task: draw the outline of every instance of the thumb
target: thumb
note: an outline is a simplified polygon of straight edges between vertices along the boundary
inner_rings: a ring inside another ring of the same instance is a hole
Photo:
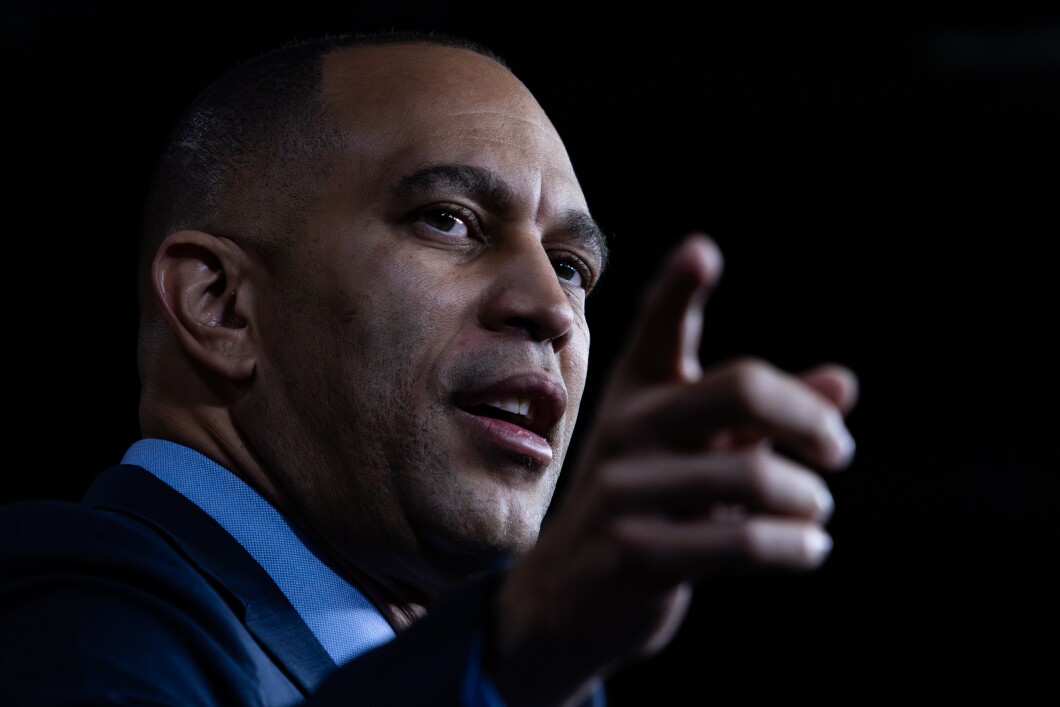
[[[678,246],[646,293],[625,351],[618,364],[616,376],[624,384],[639,382],[690,381],[698,379],[702,373],[699,355],[704,305],[710,292],[719,282],[723,268],[722,255],[714,241],[704,234],[692,234]]]

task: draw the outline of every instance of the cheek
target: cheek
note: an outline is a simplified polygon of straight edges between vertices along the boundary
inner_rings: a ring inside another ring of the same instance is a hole
[[[470,313],[474,294],[471,287],[457,276],[439,268],[430,269],[410,257],[393,264],[365,289],[351,303],[374,347],[385,360],[399,356],[423,376],[431,377],[447,350],[458,349],[470,339],[470,333],[465,325]]]

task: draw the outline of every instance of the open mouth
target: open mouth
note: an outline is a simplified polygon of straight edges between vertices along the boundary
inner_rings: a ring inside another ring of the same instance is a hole
[[[514,375],[499,381],[490,382],[469,390],[460,391],[454,395],[453,402],[491,442],[513,453],[527,456],[543,464],[550,463],[552,456],[552,443],[556,436],[559,422],[563,416],[566,404],[566,391],[562,384],[545,375],[536,373]]]
[[[493,418],[513,424],[543,436],[542,431],[535,427],[534,422],[535,405],[532,400],[525,398],[509,397],[511,398],[488,400],[466,408],[467,412],[476,415]]]

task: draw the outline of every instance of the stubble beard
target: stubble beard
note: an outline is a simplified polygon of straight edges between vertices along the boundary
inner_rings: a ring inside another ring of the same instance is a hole
[[[401,508],[406,509],[408,526],[414,541],[414,563],[422,563],[420,582],[429,594],[441,592],[476,578],[502,565],[511,557],[529,549],[536,540],[547,499],[540,501],[540,511],[526,509],[525,505],[535,500],[526,498],[527,491],[513,489],[503,501],[504,508],[492,497],[495,485],[504,483],[502,475],[510,474],[510,469],[462,468],[464,464],[485,465],[484,458],[462,459],[456,448],[462,440],[453,430],[455,408],[436,403],[416,422],[404,421],[408,435],[390,435],[384,456],[390,469],[390,478],[402,481],[396,490]],[[533,460],[513,458],[511,466],[522,463],[529,479],[544,473]]]

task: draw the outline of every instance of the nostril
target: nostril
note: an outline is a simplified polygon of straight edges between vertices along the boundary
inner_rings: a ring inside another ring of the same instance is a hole
[[[525,317],[510,317],[506,323],[509,328],[525,331],[535,340],[548,337],[541,337],[541,326],[533,319]]]
[[[572,323],[564,317],[551,317],[547,316],[535,317],[511,316],[505,322],[505,328],[511,331],[524,332],[529,339],[536,342],[552,342],[556,345],[560,345],[567,340]]]

